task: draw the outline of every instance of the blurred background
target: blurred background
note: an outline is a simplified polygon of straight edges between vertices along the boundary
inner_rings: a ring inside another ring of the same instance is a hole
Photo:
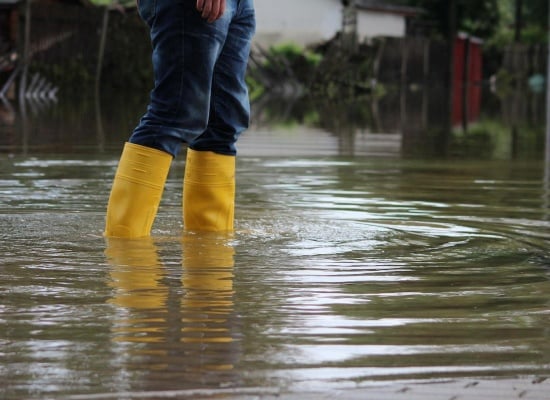
[[[107,201],[122,147],[145,110],[152,85],[151,50],[147,29],[137,14],[134,0],[0,0],[0,297],[0,399],[197,398],[249,398],[294,391],[301,400],[309,390],[325,392],[312,398],[344,397],[343,390],[366,389],[354,398],[372,398],[373,385],[389,385],[395,398],[426,398],[412,382],[435,383],[446,387],[444,398],[546,399],[550,361],[550,141],[547,137],[548,0],[256,0],[257,26],[247,78],[252,106],[251,128],[239,139],[235,234],[228,237],[184,233],[181,208],[185,156],[173,161],[151,238],[133,241],[105,240],[102,235]]]
[[[399,1],[365,0],[278,0],[256,0],[257,32],[250,60],[248,80],[253,106],[253,130],[260,131],[266,127],[286,130],[291,138],[307,130],[320,131],[337,140],[339,155],[389,153],[402,157],[460,157],[488,159],[543,158],[545,145],[548,2],[544,0],[487,0],[479,1],[403,0]],[[138,15],[134,1],[98,0],[0,0],[0,151],[4,153],[106,151],[126,139],[144,110],[152,84],[150,49],[147,30]]]

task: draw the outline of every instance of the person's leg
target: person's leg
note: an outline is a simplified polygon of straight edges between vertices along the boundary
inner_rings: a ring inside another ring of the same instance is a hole
[[[152,57],[154,73],[154,85],[147,110],[129,140],[133,143],[155,148],[176,156],[183,142],[190,143],[202,134],[207,127],[209,115],[214,67],[224,44],[234,10],[229,7],[223,17],[212,23],[208,23],[195,8],[197,1],[187,0],[140,0],[140,9],[147,3],[155,3],[155,13],[145,19],[150,28],[151,43],[153,48]],[[239,0],[228,0],[228,3],[235,3]]]
[[[214,68],[213,82],[208,125],[204,133],[195,140],[191,142],[187,151],[187,158],[184,182],[183,211],[184,225],[186,230],[219,231],[232,231],[234,226],[235,169],[236,142],[239,136],[249,126],[250,109],[245,78],[251,42],[255,29],[254,9],[251,0],[239,0],[234,14],[224,46]]]
[[[155,83],[148,109],[125,146],[113,184],[107,209],[105,237],[134,237],[149,236],[158,208],[172,157],[178,153],[182,142],[190,142],[204,132],[207,125],[210,103],[210,96],[214,66],[226,37],[230,20],[228,16],[212,24],[206,24],[196,9],[194,1],[152,0],[140,0],[138,11],[150,28]]]
[[[255,31],[255,20],[253,4],[251,0],[238,0],[237,9],[229,27],[228,33],[223,48],[214,68],[209,117],[206,129],[199,137],[189,143],[189,148],[196,151],[210,151],[220,154],[235,156],[237,152],[235,145],[241,133],[249,127],[250,109],[247,84],[245,80],[252,38]]]

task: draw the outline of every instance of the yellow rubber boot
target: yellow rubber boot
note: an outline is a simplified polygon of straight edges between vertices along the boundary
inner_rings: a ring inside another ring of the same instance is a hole
[[[107,209],[106,224],[104,235],[108,237],[135,238],[149,236],[158,208],[172,159],[171,155],[159,150],[127,142],[124,147],[114,180]]]
[[[235,157],[207,151],[195,151],[188,148],[185,169],[183,200],[183,216],[185,229],[192,231],[209,231],[213,232],[232,231],[234,222],[235,182]]]

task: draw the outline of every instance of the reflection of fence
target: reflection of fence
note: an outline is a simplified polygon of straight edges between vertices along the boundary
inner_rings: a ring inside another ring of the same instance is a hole
[[[507,46],[503,55],[502,67],[495,84],[501,95],[501,105],[503,109],[503,119],[517,132],[513,135],[520,135],[518,126],[525,123],[541,125],[545,123],[545,94],[546,89],[544,78],[547,60],[547,49],[545,45],[530,45],[518,43]]]
[[[403,86],[418,85],[426,87],[443,86],[447,85],[449,81],[449,49],[446,43],[440,42],[418,37],[409,38],[385,38],[380,44],[380,53],[375,73],[379,81],[388,84],[397,84]],[[453,107],[452,114],[453,125],[464,125],[477,119],[481,108],[482,62],[481,47],[479,41],[462,37],[457,37],[454,47],[454,75],[451,94]]]

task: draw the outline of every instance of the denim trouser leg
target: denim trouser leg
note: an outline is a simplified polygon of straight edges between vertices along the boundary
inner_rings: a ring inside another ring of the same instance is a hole
[[[240,0],[237,15],[230,24],[227,37],[214,69],[212,95],[208,125],[206,131],[189,145],[191,149],[202,151],[213,151],[220,154],[235,155],[236,150],[235,144],[239,136],[249,125],[250,107],[248,97],[248,91],[245,79],[252,35],[255,29],[253,4],[251,0],[246,1]]]
[[[255,27],[252,0],[227,0],[227,7],[223,17],[213,23],[208,23],[195,8],[196,0],[139,0],[139,13],[149,26],[153,51],[153,63],[155,84],[147,110],[130,138],[130,142],[160,149],[175,156],[178,152],[182,142],[189,143],[195,150],[208,150],[223,154],[235,154],[235,143],[240,133],[248,127],[249,113],[248,95],[244,79],[251,40]]]

